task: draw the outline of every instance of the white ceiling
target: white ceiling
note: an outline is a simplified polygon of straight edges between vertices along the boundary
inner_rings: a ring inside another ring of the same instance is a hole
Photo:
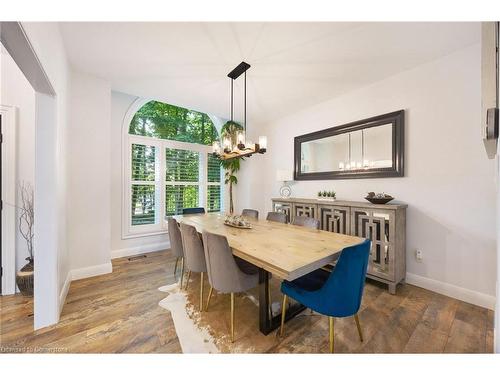
[[[61,28],[69,58],[75,69],[110,80],[112,89],[134,95],[153,98],[181,106],[213,114],[225,118],[229,117],[229,94],[230,80],[226,74],[243,60],[253,65],[247,74],[248,94],[248,122],[265,122],[350,91],[440,57],[480,41],[480,23],[474,23],[128,23],[107,23],[62,23]],[[241,118],[243,98],[240,79],[235,87],[235,117]]]

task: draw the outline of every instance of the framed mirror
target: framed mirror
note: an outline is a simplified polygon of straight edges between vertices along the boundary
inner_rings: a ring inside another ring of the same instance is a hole
[[[398,111],[295,137],[294,142],[294,180],[322,180],[360,178],[375,178],[398,177],[404,176],[404,110]]]

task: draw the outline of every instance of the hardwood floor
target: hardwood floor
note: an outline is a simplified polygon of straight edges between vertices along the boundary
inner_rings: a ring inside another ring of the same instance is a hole
[[[33,332],[32,299],[20,295],[0,297],[0,353],[11,352],[132,353],[181,353],[181,348],[170,312],[158,306],[158,302],[167,296],[157,288],[173,282],[174,259],[167,250],[130,259],[124,258],[113,260],[113,273],[72,282],[59,324]],[[485,309],[409,285],[399,286],[397,296],[390,295],[382,285],[367,281],[360,317],[365,339],[363,343],[359,341],[353,318],[336,319],[335,326],[336,353],[388,353],[442,353],[491,353],[493,349],[493,311]],[[287,323],[284,338],[279,338],[273,333],[265,337],[258,330],[258,308],[251,298],[240,295],[236,298],[236,318],[235,343],[231,344],[228,337],[229,317],[229,297],[225,295],[214,295],[208,312],[193,314],[193,319],[212,333],[220,352],[318,353],[328,351],[328,321],[326,317],[308,313]],[[188,300],[195,311],[198,305],[199,275],[193,275],[188,291]],[[278,280],[274,277],[273,296],[275,301],[281,300]]]

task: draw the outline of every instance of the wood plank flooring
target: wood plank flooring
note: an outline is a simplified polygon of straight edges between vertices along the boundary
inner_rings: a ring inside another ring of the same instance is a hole
[[[113,273],[72,282],[59,324],[33,332],[33,304],[31,299],[19,295],[0,297],[0,353],[12,352],[91,353],[178,353],[182,351],[170,313],[157,305],[167,294],[159,291],[158,287],[173,283],[174,259],[167,250],[132,259],[124,258],[113,260]],[[353,318],[335,319],[335,352],[344,353],[491,353],[493,349],[493,311],[485,309],[410,285],[399,286],[397,296],[390,295],[382,285],[367,281],[360,315],[365,341],[360,343]],[[208,312],[196,313],[192,316],[199,325],[207,328],[216,339],[220,352],[303,353],[327,352],[328,348],[328,319],[320,315],[307,313],[287,323],[284,338],[279,338],[273,333],[265,337],[258,330],[258,308],[253,299],[241,293],[236,299],[236,318],[235,343],[231,344],[229,338],[229,296],[214,294]],[[188,288],[188,301],[196,311],[199,301],[199,275],[193,275]],[[273,277],[273,301],[280,301],[279,281]],[[256,296],[258,291],[254,290],[250,293]]]

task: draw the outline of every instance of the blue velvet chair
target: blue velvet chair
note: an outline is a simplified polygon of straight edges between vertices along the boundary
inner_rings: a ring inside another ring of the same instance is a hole
[[[363,342],[362,332],[357,313],[360,308],[366,276],[369,253],[371,244],[369,240],[365,240],[361,244],[345,248],[342,252],[335,268],[331,273],[322,269],[314,271],[293,281],[282,281],[281,290],[283,294],[282,315],[280,333],[283,337],[287,298],[289,297],[304,305],[312,310],[329,317],[330,339],[330,352],[334,353],[334,318],[354,316],[360,338]]]

